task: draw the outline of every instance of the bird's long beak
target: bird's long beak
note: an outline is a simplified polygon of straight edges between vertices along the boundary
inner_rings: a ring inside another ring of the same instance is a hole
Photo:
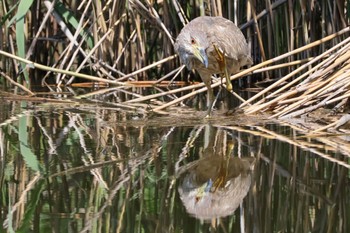
[[[202,63],[203,63],[206,68],[208,68],[208,58],[206,53],[204,49],[199,47],[194,47],[194,54],[197,59]]]

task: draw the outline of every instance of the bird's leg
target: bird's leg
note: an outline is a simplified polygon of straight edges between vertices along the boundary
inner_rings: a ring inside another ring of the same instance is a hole
[[[212,110],[213,106],[214,99],[215,99],[212,88],[211,87],[211,82],[209,79],[209,82],[206,82],[205,80],[205,84],[207,88],[208,98],[208,106],[206,118],[210,117],[211,115]]]
[[[226,80],[226,87],[228,91],[232,91],[232,85],[229,74],[228,75],[226,60],[224,52],[221,52],[219,48],[214,44],[213,43],[213,48],[214,46],[216,52],[218,56],[216,59],[219,65],[220,70],[224,73]]]
[[[232,90],[232,84],[230,78],[230,74],[229,76],[226,63],[226,59],[224,55],[224,69],[226,80],[226,84],[227,90],[231,92]]]
[[[207,106],[208,106],[206,118],[210,117],[211,115],[212,110],[213,106],[214,99],[215,99],[213,91],[211,87],[211,74],[209,73],[202,73],[200,72],[201,79],[202,79],[207,88]]]

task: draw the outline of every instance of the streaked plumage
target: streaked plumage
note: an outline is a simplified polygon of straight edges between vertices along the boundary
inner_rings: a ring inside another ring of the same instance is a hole
[[[182,29],[175,42],[175,49],[179,56],[182,63],[186,65],[188,69],[193,69],[197,70],[208,89],[209,102],[207,116],[210,116],[214,98],[211,86],[211,75],[214,74],[227,73],[230,75],[239,71],[240,67],[247,65],[252,64],[249,49],[244,36],[238,27],[232,22],[222,17],[217,17],[201,16],[193,20]],[[215,48],[216,47],[225,56],[226,67],[223,62]],[[221,68],[219,64],[221,61]],[[231,85],[229,81],[228,86]]]

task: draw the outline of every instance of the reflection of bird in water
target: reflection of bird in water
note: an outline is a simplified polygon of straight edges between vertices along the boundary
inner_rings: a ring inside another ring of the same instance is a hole
[[[209,156],[200,160],[192,162],[194,163],[183,176],[182,182],[178,189],[180,194],[180,197],[186,208],[189,213],[200,219],[208,220],[213,218],[226,216],[232,214],[242,201],[247,194],[249,190],[251,182],[251,176],[250,172],[254,163],[254,159],[250,158],[246,158],[242,159],[235,157],[224,158],[220,156]]]
[[[216,17],[202,16],[193,20],[182,29],[176,40],[175,47],[176,52],[179,54],[181,60],[188,68],[197,70],[206,86],[208,90],[208,107],[207,116],[210,116],[214,100],[213,90],[211,88],[211,74],[225,74],[227,88],[230,92],[232,89],[232,85],[229,78],[230,74],[238,72],[241,67],[252,63],[249,53],[249,49],[244,36],[238,27],[231,21],[221,17]]]

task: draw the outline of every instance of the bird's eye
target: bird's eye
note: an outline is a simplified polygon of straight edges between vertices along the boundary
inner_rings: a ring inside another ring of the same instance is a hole
[[[196,42],[192,37],[191,40],[191,44],[195,44]]]

